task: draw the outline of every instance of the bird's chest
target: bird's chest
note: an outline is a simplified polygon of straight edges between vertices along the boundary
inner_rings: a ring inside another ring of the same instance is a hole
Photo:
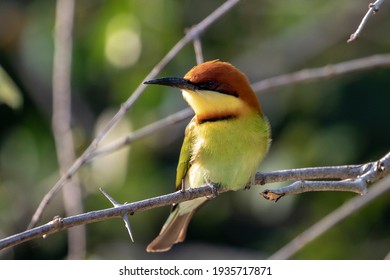
[[[261,132],[261,128],[249,120],[231,119],[228,120],[204,123],[196,126],[194,136],[192,140],[192,150],[191,167],[189,171],[190,186],[199,185],[203,185],[208,182],[217,183],[226,188],[234,190],[242,188],[249,182],[251,177],[256,171],[258,165],[264,153],[266,143],[265,134]]]

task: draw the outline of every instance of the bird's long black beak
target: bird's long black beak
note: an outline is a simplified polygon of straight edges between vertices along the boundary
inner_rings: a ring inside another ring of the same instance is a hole
[[[190,81],[183,78],[160,78],[152,80],[146,81],[145,80],[144,84],[155,84],[167,86],[174,87],[181,89],[193,90],[197,90],[200,88],[194,84],[190,82]]]

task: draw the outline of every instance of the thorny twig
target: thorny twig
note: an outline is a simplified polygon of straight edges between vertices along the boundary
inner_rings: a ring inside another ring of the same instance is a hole
[[[57,217],[52,221],[46,224],[0,240],[0,249],[6,248],[40,237],[57,232],[61,230],[82,224],[86,224],[106,220],[111,218],[122,217],[126,213],[132,214],[193,199],[206,196],[215,197],[215,190],[209,186],[198,188],[190,189],[156,197],[111,208],[86,213],[66,218],[61,218]],[[327,167],[307,168],[277,171],[257,174],[255,183],[260,185],[275,182],[282,182],[296,180],[323,179],[346,179],[348,175],[352,182],[356,183],[353,189],[350,184],[344,191],[360,192],[357,190],[362,190],[362,183],[364,188],[370,184],[379,180],[390,173],[390,152],[377,161],[360,165],[332,167]],[[287,195],[299,192],[290,192],[284,191],[284,195]],[[217,191],[221,193],[227,192],[223,189]],[[310,191],[318,191],[315,188]],[[277,189],[271,192],[277,192]]]

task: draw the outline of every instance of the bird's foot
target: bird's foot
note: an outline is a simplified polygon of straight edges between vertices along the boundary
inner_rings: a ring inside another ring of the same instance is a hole
[[[249,183],[245,185],[244,190],[250,190],[252,185],[253,184]]]
[[[218,196],[218,189],[220,188],[220,184],[207,181],[207,185],[211,188],[212,192],[212,194],[206,198],[211,199],[212,199]]]

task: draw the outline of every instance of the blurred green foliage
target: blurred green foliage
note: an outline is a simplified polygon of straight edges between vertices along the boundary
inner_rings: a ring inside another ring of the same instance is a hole
[[[54,142],[51,129],[51,90],[55,1],[1,0],[0,8],[0,89],[11,85],[14,103],[0,103],[0,239],[24,230],[40,200],[59,177]],[[182,36],[187,28],[199,22],[224,1],[164,0],[76,1],[72,70],[73,128],[77,151],[79,155],[151,69]],[[241,2],[209,28],[201,37],[205,60],[219,59],[231,62],[246,73],[253,82],[269,77],[311,67],[316,67],[371,55],[389,52],[390,8],[384,4],[379,14],[371,19],[357,42],[347,44],[346,40],[358,25],[367,8],[365,1],[278,1],[263,0]],[[272,126],[274,145],[259,170],[271,170],[311,166],[353,164],[376,160],[389,150],[390,136],[390,69],[385,68],[356,73],[321,81],[280,88],[261,94],[259,98]],[[225,194],[210,202],[195,215],[185,242],[166,254],[145,254],[145,247],[159,231],[169,212],[168,207],[134,215],[130,218],[136,243],[131,243],[120,219],[87,225],[87,258],[107,259],[132,258],[262,258],[270,255],[298,234],[355,195],[347,193],[312,193],[284,198],[276,204],[265,201],[257,193],[261,190],[256,187],[249,191]],[[172,192],[174,183],[176,165],[185,126],[185,121],[147,137],[112,155],[97,159],[80,170],[86,212],[111,206],[97,189],[101,186],[119,202],[134,201]],[[387,193],[350,217],[310,244],[293,257],[299,259],[382,259],[390,250],[390,194]],[[105,143],[112,141],[134,130],[187,106],[177,90],[151,86],[144,93],[117,128],[111,132]],[[66,231],[36,240],[0,252],[0,259],[63,259],[67,254]],[[159,76],[183,76],[195,63],[193,46],[187,45]],[[56,215],[65,215],[60,194],[49,206],[43,218],[44,223]]]

